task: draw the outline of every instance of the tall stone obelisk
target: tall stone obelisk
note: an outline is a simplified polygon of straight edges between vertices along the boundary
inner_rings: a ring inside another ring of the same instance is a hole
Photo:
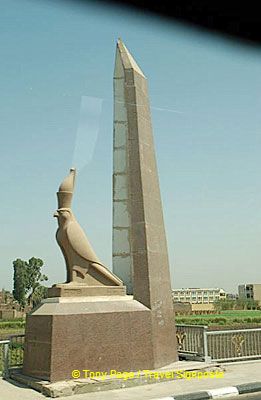
[[[121,40],[117,41],[114,77],[114,106],[113,191],[113,272],[123,280],[129,293],[133,292],[134,298],[150,309],[152,313],[153,336],[156,365],[162,365],[168,361],[176,359],[176,342],[168,256],[157,168],[154,147],[148,94],[147,81],[143,73]]]

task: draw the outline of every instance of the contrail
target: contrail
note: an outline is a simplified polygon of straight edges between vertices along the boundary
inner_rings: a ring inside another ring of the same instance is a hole
[[[99,132],[101,119],[102,109],[103,102],[112,102],[108,99],[94,97],[90,96],[82,96],[81,101],[78,126],[77,131],[73,156],[72,165],[77,167],[78,172],[84,167],[92,161],[94,151]],[[183,114],[184,112],[170,108],[158,107],[151,106],[151,109],[159,111],[176,113]],[[140,107],[145,106],[142,104],[127,103],[125,104],[134,105]],[[115,101],[118,103],[124,103],[126,102],[120,101]]]
[[[150,108],[155,110],[171,112],[184,114],[183,113],[185,112],[173,109],[166,108],[162,108],[151,106]],[[143,104],[129,103],[128,103],[124,101],[118,101],[116,100],[115,102],[119,103],[123,104],[122,103],[126,104],[140,107],[144,106]],[[109,101],[108,99],[107,101]]]
[[[91,162],[96,143],[98,136],[100,125],[101,116],[103,99],[94,97],[86,96],[82,96],[80,110],[78,127],[77,131],[72,165],[76,165],[78,172],[86,165]]]

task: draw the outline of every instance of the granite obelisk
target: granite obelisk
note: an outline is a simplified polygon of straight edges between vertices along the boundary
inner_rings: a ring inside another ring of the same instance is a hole
[[[114,162],[113,179],[113,267],[114,273],[122,279],[129,293],[133,292],[134,298],[149,308],[152,313],[152,319],[155,361],[155,365],[163,365],[177,359],[176,342],[168,256],[157,168],[154,147],[148,94],[147,81],[143,73],[121,40],[117,42],[114,76],[114,139],[113,158]]]

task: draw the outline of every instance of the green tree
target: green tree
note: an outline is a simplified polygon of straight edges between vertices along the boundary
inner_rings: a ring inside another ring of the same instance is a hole
[[[214,307],[217,311],[226,310],[232,310],[234,309],[236,305],[236,301],[232,299],[220,299],[214,302]]]
[[[44,263],[40,258],[31,257],[27,263],[26,261],[26,276],[27,281],[26,288],[28,295],[28,303],[33,306],[33,299],[35,298],[39,298],[39,293],[43,293],[43,289],[38,289],[42,286],[40,282],[42,282],[48,280],[47,276],[42,274],[41,271],[41,267],[42,269]]]
[[[27,283],[26,276],[26,265],[25,267],[26,262],[20,259],[16,259],[13,263],[14,272],[13,281],[13,295],[15,300],[24,308],[27,302],[26,297],[26,281]]]
[[[18,259],[13,262],[14,272],[14,288],[13,293],[14,297],[23,308],[27,304],[32,306],[39,303],[42,298],[46,295],[47,288],[41,285],[41,282],[48,280],[46,275],[42,274],[41,269],[44,264],[42,260],[38,258],[31,257],[28,262],[20,259]]]
[[[221,300],[217,300],[213,302],[214,309],[217,311],[221,311],[222,309],[222,307]]]
[[[48,288],[44,286],[40,285],[35,289],[35,290],[32,296],[31,295],[31,299],[33,307],[35,307],[39,304],[40,304],[42,299],[47,298],[48,292]]]
[[[256,301],[252,299],[247,299],[246,302],[246,309],[249,310],[256,310],[258,307],[258,301]]]
[[[253,300],[253,299],[240,298],[236,300],[236,308],[239,310],[253,310],[258,309],[258,301]]]

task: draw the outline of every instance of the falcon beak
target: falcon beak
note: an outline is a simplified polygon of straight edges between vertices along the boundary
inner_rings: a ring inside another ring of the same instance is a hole
[[[53,217],[59,217],[58,211],[57,213],[56,211],[53,215]]]

